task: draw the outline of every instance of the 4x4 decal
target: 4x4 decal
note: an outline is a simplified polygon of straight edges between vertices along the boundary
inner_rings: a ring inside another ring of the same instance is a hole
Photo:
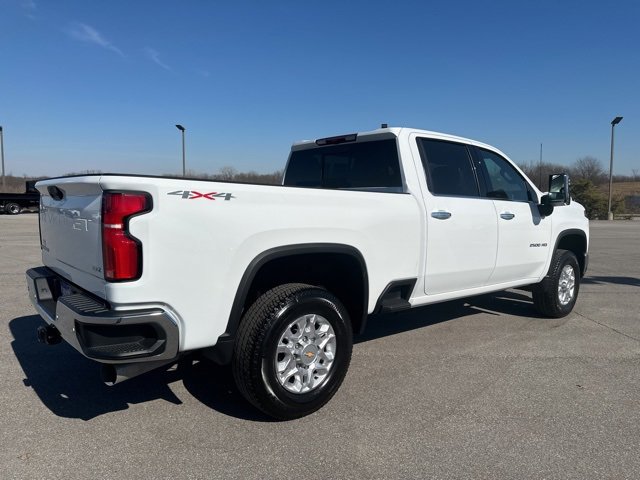
[[[168,195],[174,195],[179,196],[183,199],[196,199],[201,198],[215,201],[216,198],[224,198],[225,202],[237,197],[235,197],[230,193],[222,193],[216,192],[202,193],[195,191],[182,191],[178,190],[178,191],[169,192]]]

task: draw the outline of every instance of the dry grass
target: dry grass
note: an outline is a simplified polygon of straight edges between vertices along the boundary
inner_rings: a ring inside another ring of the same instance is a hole
[[[633,182],[614,182],[612,185],[612,192],[613,196],[620,196],[624,197],[632,195],[640,195],[640,181]],[[608,183],[600,185],[600,188],[603,193],[608,194]]]

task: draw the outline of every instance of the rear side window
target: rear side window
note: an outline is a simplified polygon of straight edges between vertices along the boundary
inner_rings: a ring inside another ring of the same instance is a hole
[[[475,197],[480,196],[477,183],[470,159],[470,155],[466,145],[457,143],[423,138],[418,138],[418,144],[424,168],[427,175],[428,185],[431,192],[436,195]]]
[[[351,143],[306,149],[292,152],[284,179],[284,185],[289,186],[346,189],[372,189],[383,188],[402,191],[402,180],[395,138],[375,141],[356,143]]]

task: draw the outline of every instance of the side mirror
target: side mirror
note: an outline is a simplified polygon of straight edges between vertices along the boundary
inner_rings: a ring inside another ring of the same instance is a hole
[[[567,174],[563,173],[561,174],[553,174],[549,175],[549,199],[552,206],[570,205],[569,178]]]

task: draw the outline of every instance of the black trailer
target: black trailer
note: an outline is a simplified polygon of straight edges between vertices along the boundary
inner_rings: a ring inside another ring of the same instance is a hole
[[[19,213],[26,209],[32,210],[39,208],[39,193],[35,187],[35,181],[27,181],[26,184],[25,193],[0,193],[0,211],[9,214],[14,215]]]

